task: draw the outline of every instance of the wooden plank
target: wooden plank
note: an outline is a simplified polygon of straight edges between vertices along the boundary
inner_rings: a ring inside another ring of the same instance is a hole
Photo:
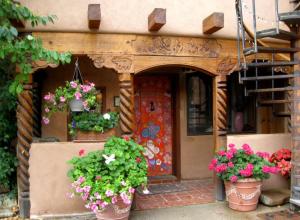
[[[215,12],[211,14],[211,15],[204,19],[202,25],[203,29],[203,33],[206,34],[212,34],[221,29],[224,27],[224,13]]]
[[[162,26],[166,24],[166,9],[160,8],[155,8],[148,17],[148,30],[151,31],[156,31],[160,30]]]
[[[89,4],[88,7],[88,25],[90,29],[99,29],[101,20],[101,11],[100,4]]]

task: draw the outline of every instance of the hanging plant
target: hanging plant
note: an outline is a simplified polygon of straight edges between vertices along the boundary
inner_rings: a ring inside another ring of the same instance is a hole
[[[54,94],[49,92],[48,94],[44,96],[45,103],[44,108],[45,115],[43,117],[43,121],[45,124],[49,124],[51,115],[55,112],[62,111],[66,111],[69,107],[69,105],[75,102],[81,103],[83,110],[89,111],[91,109],[95,109],[97,106],[96,97],[96,93],[95,84],[90,82],[86,82],[85,84],[82,84],[77,80],[73,81],[66,81],[66,85],[64,87],[60,87],[56,89]]]

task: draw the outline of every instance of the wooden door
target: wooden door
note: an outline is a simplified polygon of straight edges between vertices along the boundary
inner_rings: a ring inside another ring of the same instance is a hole
[[[136,77],[134,82],[135,98],[135,110],[136,122],[135,135],[137,142],[145,147],[145,152],[144,154],[148,162],[148,176],[155,176],[172,175],[173,173],[172,155],[173,147],[173,138],[172,133],[173,129],[171,85],[171,81],[168,77],[160,76],[144,76],[140,77]]]

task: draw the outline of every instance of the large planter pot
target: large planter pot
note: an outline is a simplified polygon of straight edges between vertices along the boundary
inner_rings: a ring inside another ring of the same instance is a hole
[[[229,207],[232,209],[239,211],[252,211],[256,209],[261,192],[261,188],[262,182],[263,181],[250,178],[246,178],[248,179],[239,180],[235,183],[232,183],[228,181],[225,181],[225,183],[226,197],[229,203]]]
[[[113,128],[103,133],[99,132],[91,131],[85,131],[77,130],[75,140],[73,141],[78,142],[95,142],[95,141],[99,142],[106,141],[109,137],[117,135],[116,134],[116,130]]]
[[[131,207],[131,204],[124,204],[121,198],[119,198],[117,203],[108,205],[105,209],[96,213],[96,216],[98,220],[128,220]]]
[[[80,100],[74,99],[70,101],[69,104],[70,110],[73,112],[82,112],[84,109],[83,102],[80,98]]]

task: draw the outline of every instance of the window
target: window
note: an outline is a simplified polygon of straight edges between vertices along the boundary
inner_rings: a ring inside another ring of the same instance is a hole
[[[211,77],[204,74],[198,73],[187,75],[187,107],[187,136],[193,136],[212,132],[212,81]]]

